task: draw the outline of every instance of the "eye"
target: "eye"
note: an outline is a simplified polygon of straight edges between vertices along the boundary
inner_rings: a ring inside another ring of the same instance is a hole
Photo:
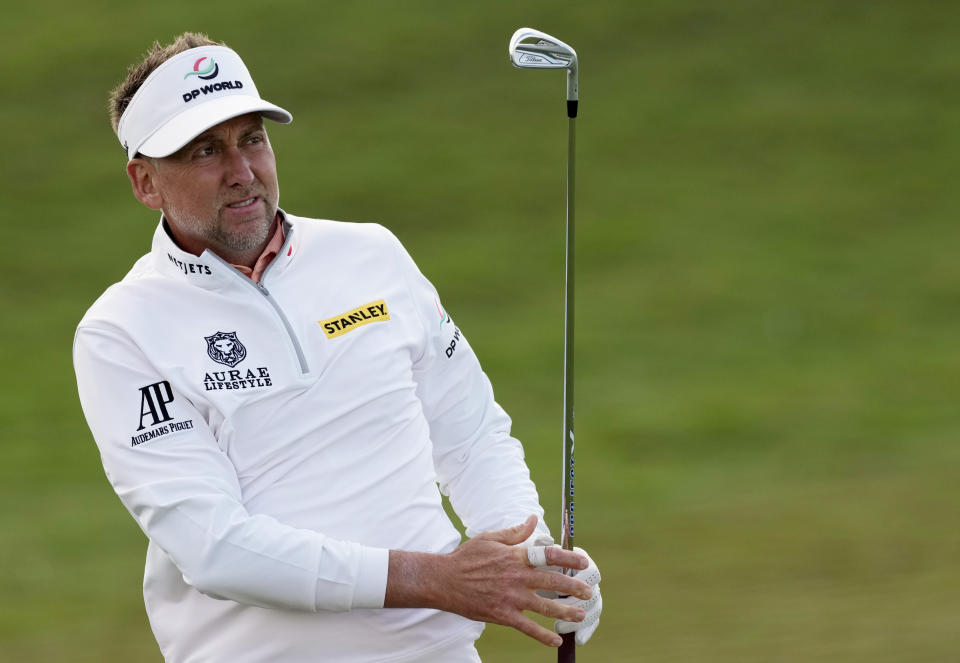
[[[202,158],[212,156],[215,152],[215,147],[211,144],[202,144],[197,147],[193,153],[193,158]]]

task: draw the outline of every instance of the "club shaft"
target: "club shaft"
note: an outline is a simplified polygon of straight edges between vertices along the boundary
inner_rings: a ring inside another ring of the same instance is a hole
[[[564,307],[563,430],[563,501],[562,548],[572,550],[574,543],[574,350],[575,290],[574,286],[575,264],[574,192],[575,178],[574,157],[575,149],[575,120],[570,117],[569,121],[566,196],[565,265],[564,272]]]
[[[568,151],[566,189],[566,213],[564,291],[564,331],[563,408],[563,451],[562,548],[572,551],[574,544],[574,388],[574,336],[575,290],[574,286],[575,238],[574,206],[575,200],[575,115],[568,118]],[[563,643],[558,651],[558,663],[574,663],[576,651],[574,633],[563,635]]]

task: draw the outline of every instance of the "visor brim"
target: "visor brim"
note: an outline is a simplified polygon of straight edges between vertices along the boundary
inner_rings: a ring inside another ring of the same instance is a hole
[[[292,122],[292,115],[284,109],[258,98],[244,95],[232,95],[215,100],[208,101],[178,114],[162,125],[129,155],[131,159],[136,153],[151,157],[160,158],[171,155],[203,132],[216,125],[239,116],[256,112],[271,120],[284,124]]]

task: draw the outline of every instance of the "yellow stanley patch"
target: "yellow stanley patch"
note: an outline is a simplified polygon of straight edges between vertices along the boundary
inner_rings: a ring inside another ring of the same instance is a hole
[[[344,334],[358,327],[374,322],[389,320],[390,316],[384,298],[328,319],[318,321],[328,338],[334,338]]]

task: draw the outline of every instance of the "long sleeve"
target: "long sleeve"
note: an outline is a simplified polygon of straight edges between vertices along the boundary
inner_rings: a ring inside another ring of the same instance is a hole
[[[74,361],[81,404],[100,451],[105,472],[116,493],[147,536],[169,556],[189,584],[208,596],[264,607],[311,611],[382,607],[386,583],[388,550],[333,539],[318,532],[290,527],[266,515],[251,515],[244,507],[236,471],[198,409],[151,365],[139,348],[119,330],[101,324],[81,324],[74,342]]]
[[[511,436],[511,420],[505,411],[496,403],[491,385],[466,337],[443,308],[436,291],[400,244],[396,242],[398,269],[406,280],[424,331],[424,342],[414,366],[417,391],[430,427],[434,460],[441,491],[450,497],[452,506],[465,524],[468,536],[517,524],[535,512],[539,519],[536,535],[549,535],[535,486],[531,480],[521,443]]]

